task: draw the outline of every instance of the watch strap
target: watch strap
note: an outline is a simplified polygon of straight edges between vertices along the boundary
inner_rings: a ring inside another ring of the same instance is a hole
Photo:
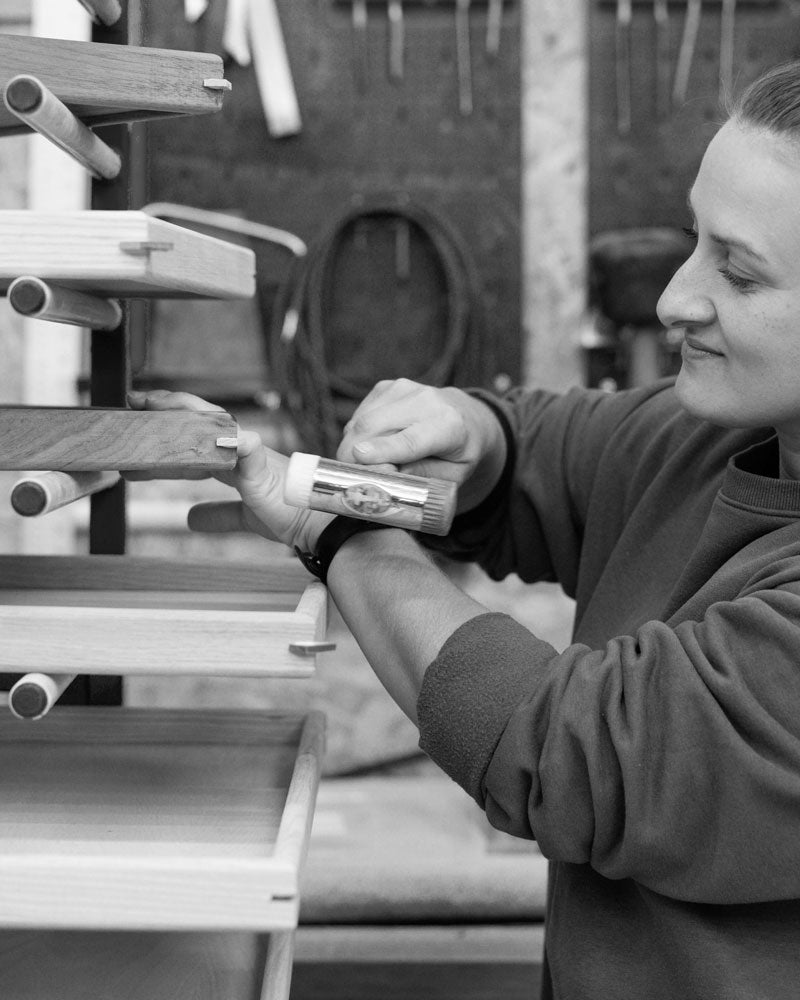
[[[302,551],[296,545],[294,551],[307,570],[323,582],[327,584],[327,575],[332,561],[341,546],[352,536],[363,532],[392,527],[392,525],[361,519],[338,515],[321,532],[314,552]]]

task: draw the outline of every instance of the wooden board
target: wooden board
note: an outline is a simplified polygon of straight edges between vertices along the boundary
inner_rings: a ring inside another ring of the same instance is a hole
[[[0,470],[120,471],[163,470],[219,471],[233,468],[236,461],[236,447],[216,445],[219,438],[236,440],[238,426],[234,418],[223,411],[143,411],[125,409],[0,406]]]
[[[250,249],[164,221],[136,211],[84,211],[55,213],[8,210],[0,212],[0,290],[5,291],[16,276],[31,275],[66,287],[110,297],[181,297],[248,298],[255,293],[255,255]]]
[[[307,573],[302,586],[294,570],[280,583],[280,570],[260,574],[252,567],[227,567],[222,571],[210,563],[195,561],[184,564],[122,556],[42,557],[40,562],[13,556],[0,559],[0,672],[19,673],[21,665],[28,671],[98,675],[205,675],[225,677],[309,677],[314,671],[314,658],[291,648],[303,643],[324,641],[327,624],[327,589]]]
[[[0,928],[285,931],[297,926],[298,884],[304,862],[319,776],[325,722],[318,712],[305,717],[263,712],[177,712],[57,708],[42,721],[30,724],[6,717],[0,727]]]
[[[209,53],[172,50],[13,35],[0,35],[0,89],[4,89],[9,80],[19,74],[29,74],[38,78],[83,121],[92,126],[172,115],[197,115],[220,111],[225,91],[204,86],[204,80],[223,78],[222,57]],[[27,132],[28,128],[0,102],[0,135]]]

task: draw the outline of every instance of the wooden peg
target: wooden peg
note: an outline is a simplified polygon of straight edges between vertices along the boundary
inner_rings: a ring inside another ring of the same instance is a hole
[[[4,104],[20,121],[41,134],[72,157],[98,179],[114,179],[121,171],[121,159],[115,151],[98,137],[74,115],[72,111],[36,77],[25,74],[19,74],[8,81],[4,91]]]
[[[15,512],[22,516],[38,516],[63,507],[79,499],[92,495],[115,485],[121,478],[118,472],[68,473],[55,471],[29,476],[20,480],[13,486],[11,494],[11,505]]]
[[[122,321],[122,309],[118,301],[50,284],[35,276],[20,276],[11,283],[8,292],[9,301],[14,311],[25,316],[60,323],[86,327],[90,329],[108,331],[117,329]]]
[[[43,717],[55,704],[76,676],[71,674],[57,674],[29,673],[18,680],[9,691],[8,701],[11,712],[20,719],[34,720]]]
[[[115,25],[120,18],[122,13],[121,5],[117,0],[79,0],[83,7],[87,10],[94,20],[102,23],[107,26]]]

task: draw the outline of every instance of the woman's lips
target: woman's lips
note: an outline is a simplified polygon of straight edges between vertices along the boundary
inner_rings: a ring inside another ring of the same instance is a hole
[[[692,337],[688,336],[684,339],[683,350],[684,356],[695,357],[722,357],[722,352],[715,350],[702,342]]]

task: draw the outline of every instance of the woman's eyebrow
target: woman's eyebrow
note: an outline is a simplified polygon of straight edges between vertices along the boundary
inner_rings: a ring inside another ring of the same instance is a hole
[[[734,248],[739,250],[746,254],[755,260],[766,265],[770,263],[767,258],[746,241],[734,237],[711,233],[709,237],[714,243],[724,248]],[[691,201],[691,188],[687,193],[686,201],[693,218],[695,218],[693,207]]]

